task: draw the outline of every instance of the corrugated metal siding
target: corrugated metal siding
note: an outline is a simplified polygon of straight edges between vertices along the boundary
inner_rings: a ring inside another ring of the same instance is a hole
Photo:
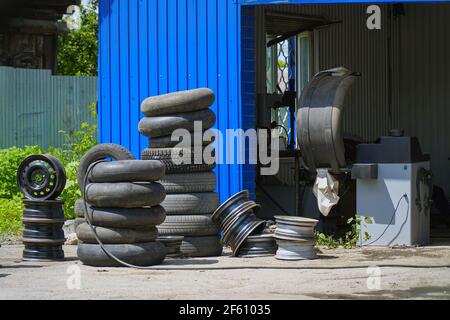
[[[340,66],[344,66],[351,70],[362,73],[351,92],[344,114],[344,131],[357,135],[366,139],[374,140],[381,135],[388,133],[390,129],[398,125],[398,110],[389,100],[389,87],[390,83],[388,79],[389,61],[388,57],[389,47],[387,39],[390,32],[390,23],[383,19],[383,30],[371,31],[366,28],[367,11],[367,5],[354,4],[345,6],[339,5],[271,5],[264,8],[285,12],[321,15],[333,21],[341,21],[343,22],[319,30],[319,52],[318,59],[319,71]],[[387,5],[382,7],[382,18],[387,17]]]
[[[357,82],[350,94],[344,117],[344,131],[372,140],[388,133],[391,128],[406,128],[406,134],[419,137],[424,150],[432,154],[432,166],[435,173],[435,183],[445,188],[450,196],[450,138],[448,134],[448,126],[450,119],[450,91],[446,89],[450,81],[450,43],[450,4],[405,4],[406,15],[395,18],[390,14],[389,5],[382,5],[382,31],[369,31],[365,26],[367,5],[336,5],[273,5],[264,7],[274,10],[311,14],[319,14],[333,20],[343,20],[342,24],[329,27],[319,31],[319,69],[322,70],[342,65],[352,70],[361,72],[362,76]]]
[[[247,7],[242,10],[241,47],[242,61],[242,71],[241,86],[242,90],[241,94],[242,98],[242,120],[243,130],[254,129],[256,125],[256,114],[255,110],[256,98],[256,55],[255,32],[256,23],[255,18],[255,11],[254,7]],[[255,199],[256,181],[256,165],[247,165],[243,167],[243,189],[250,190],[251,198]],[[248,156],[246,160],[248,161]]]
[[[399,50],[400,62],[399,66],[400,72],[400,125],[406,130],[406,134],[418,136],[425,152],[429,152],[432,157],[432,165],[435,183],[445,188],[448,196],[450,196],[450,137],[449,133],[450,119],[450,4],[430,7],[426,5],[414,6],[410,5],[406,6],[406,16],[401,19],[401,36]]]
[[[16,146],[38,145],[44,148],[51,146],[62,147],[64,143],[64,137],[59,131],[73,132],[79,130],[82,122],[93,121],[87,106],[97,101],[97,77],[70,77],[52,76],[49,70],[16,69],[8,67],[0,67],[0,107],[3,115],[0,124],[1,129],[0,148],[5,148]]]
[[[141,116],[139,103],[147,97],[170,92],[201,87],[209,87],[216,92],[216,102],[212,108],[217,116],[217,128],[225,134],[225,129],[242,127],[242,117],[240,103],[240,54],[238,44],[240,40],[240,6],[233,1],[219,0],[101,0],[99,9],[100,19],[100,141],[119,143],[130,148],[137,157],[148,144],[148,140],[138,134],[138,123]],[[216,170],[220,183],[219,191],[222,200],[241,189],[243,185],[242,178],[242,166],[234,165],[220,165]]]

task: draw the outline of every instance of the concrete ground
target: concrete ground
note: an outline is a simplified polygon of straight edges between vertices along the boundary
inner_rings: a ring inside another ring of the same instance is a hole
[[[440,246],[412,249],[389,249],[321,250],[320,259],[312,261],[296,262],[277,261],[274,257],[250,259],[233,258],[228,255],[219,258],[174,260],[167,260],[164,265],[145,271],[129,269],[100,269],[83,266],[76,258],[76,246],[65,246],[67,261],[57,263],[21,262],[22,245],[3,245],[0,249],[0,299],[189,299],[211,299],[215,300],[242,299],[248,300],[301,299],[450,299],[450,246]]]

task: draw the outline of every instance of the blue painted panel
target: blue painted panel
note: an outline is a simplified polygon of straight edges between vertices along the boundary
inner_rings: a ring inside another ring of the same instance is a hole
[[[138,32],[139,36],[138,38],[139,44],[139,99],[140,102],[149,96],[149,41],[148,36],[146,36],[149,24],[148,17],[148,0],[139,0],[139,4],[138,11],[139,15],[138,20],[139,28]],[[148,139],[140,134],[139,136],[139,144],[141,150],[148,146]],[[142,118],[142,114],[139,107],[139,118]]]
[[[255,65],[256,61],[255,40],[255,24],[254,7],[247,7],[242,10],[241,35],[241,51],[240,55],[241,59],[241,77],[240,82],[242,107],[241,110],[241,117],[240,122],[244,130],[252,129],[256,127],[255,114],[255,105],[256,99],[255,94],[256,90]],[[256,165],[245,165],[242,169],[242,184],[241,188],[250,191],[251,198],[255,200],[256,180]],[[249,159],[248,155],[246,155],[246,161],[250,160]]]
[[[100,87],[101,97],[99,105],[101,131],[100,140],[105,143],[110,142],[119,143],[129,148],[137,157],[148,144],[148,139],[138,135],[138,122],[141,117],[140,104],[146,97],[189,88],[209,87],[216,92],[216,103],[211,107],[218,117],[216,127],[225,134],[227,128],[240,128],[242,120],[240,109],[240,53],[238,44],[240,40],[240,8],[237,2],[224,0],[100,0]],[[238,165],[221,165],[216,169],[219,179],[218,190],[223,200],[242,188],[242,168]]]
[[[138,15],[139,0],[129,0],[129,27],[130,31],[129,42],[129,61],[130,74],[129,78],[130,98],[129,117],[130,125],[126,127],[128,131],[127,135],[130,140],[130,151],[134,154],[138,154],[140,151],[140,135],[138,131],[131,129],[140,121],[141,117],[140,107],[139,82],[140,79],[139,74],[140,70],[139,61],[139,13]]]

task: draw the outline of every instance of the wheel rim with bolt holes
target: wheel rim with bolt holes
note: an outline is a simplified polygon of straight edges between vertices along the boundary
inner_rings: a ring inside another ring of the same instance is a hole
[[[66,173],[63,164],[55,157],[48,155],[33,155],[26,158],[19,167],[16,178],[20,190],[27,199],[34,200],[43,201],[56,199],[64,190],[66,182]]]

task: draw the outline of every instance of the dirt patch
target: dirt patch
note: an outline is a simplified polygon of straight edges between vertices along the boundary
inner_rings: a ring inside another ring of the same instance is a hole
[[[438,259],[442,257],[442,251],[437,248],[436,249],[412,248],[394,248],[390,249],[366,249],[362,250],[362,257],[367,261],[396,260],[394,259],[403,258],[418,257],[423,258]]]
[[[22,244],[21,238],[19,236],[5,235],[0,235],[0,245],[18,245]]]
[[[448,300],[450,297],[450,287],[442,287],[430,286],[428,287],[419,287],[403,290],[385,290],[365,292],[356,292],[351,294],[315,293],[303,293],[303,295],[316,299],[352,300],[356,299],[365,300],[377,300],[400,299],[416,299],[414,298],[437,300]]]

